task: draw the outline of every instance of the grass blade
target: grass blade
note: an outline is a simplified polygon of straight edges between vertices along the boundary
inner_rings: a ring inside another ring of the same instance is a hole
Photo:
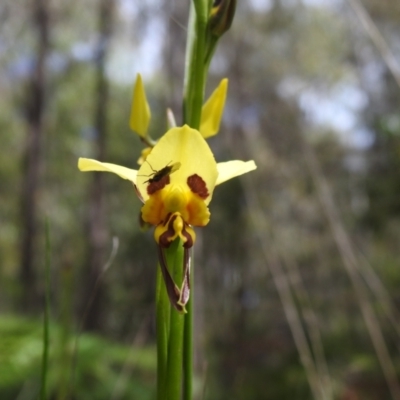
[[[46,400],[46,393],[47,373],[48,369],[49,347],[49,326],[50,304],[50,244],[49,223],[46,217],[45,226],[45,303],[44,308],[43,331],[43,348],[42,361],[41,382],[41,386],[39,398],[41,400]]]

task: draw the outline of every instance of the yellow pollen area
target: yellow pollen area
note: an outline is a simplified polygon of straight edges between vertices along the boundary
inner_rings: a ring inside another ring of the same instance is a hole
[[[204,200],[184,186],[183,185],[171,184],[151,195],[142,208],[142,217],[144,221],[154,225],[157,225],[165,221],[168,214],[179,213],[181,216],[182,220],[188,224],[196,226],[205,226],[209,221],[210,214]],[[182,228],[174,230],[179,232]]]
[[[178,212],[182,213],[182,211],[186,208],[187,202],[187,196],[188,190],[185,191],[181,186],[174,185],[170,189],[165,196],[164,205],[168,212]]]

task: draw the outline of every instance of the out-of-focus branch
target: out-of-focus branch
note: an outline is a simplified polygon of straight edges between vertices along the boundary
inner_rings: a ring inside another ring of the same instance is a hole
[[[348,0],[350,4],[360,21],[365,30],[377,48],[389,70],[392,74],[398,86],[400,87],[400,66],[391,50],[375,24],[367,12],[365,8],[359,0]]]
[[[272,244],[274,239],[268,233],[269,229],[265,227],[265,218],[263,209],[256,194],[257,193],[256,186],[251,181],[251,176],[247,176],[243,183],[245,187],[245,193],[247,205],[251,209],[252,225],[259,242],[260,248],[270,271],[279,295],[285,314],[287,320],[302,364],[305,370],[309,385],[314,399],[318,400],[323,399],[327,399],[322,379],[317,370],[312,354],[291,289],[288,278],[277,254],[275,254],[275,248]]]
[[[330,226],[335,241],[343,262],[345,268],[353,287],[366,325],[383,372],[385,378],[393,399],[400,400],[400,387],[394,366],[384,339],[379,323],[372,307],[368,300],[368,296],[362,278],[358,272],[358,260],[349,237],[344,227],[339,213],[334,202],[330,187],[323,174],[311,146],[304,139],[303,143],[304,157],[315,185],[322,207]]]
[[[308,329],[307,328],[315,360],[315,366],[325,391],[327,399],[333,399],[332,382],[329,372],[323,346],[322,337],[319,327],[318,317],[313,308],[310,297],[304,285],[299,268],[295,260],[288,254],[282,250],[280,253],[286,265],[288,279],[298,301],[302,304],[301,311]]]

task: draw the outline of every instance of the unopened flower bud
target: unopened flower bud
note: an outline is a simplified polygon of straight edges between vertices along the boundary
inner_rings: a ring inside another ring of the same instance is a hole
[[[210,30],[213,35],[219,37],[223,35],[230,27],[232,23],[234,17],[236,6],[236,0],[215,0],[212,8],[210,14],[209,18]]]

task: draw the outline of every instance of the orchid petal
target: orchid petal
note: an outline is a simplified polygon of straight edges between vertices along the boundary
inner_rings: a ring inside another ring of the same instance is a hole
[[[218,133],[224,109],[228,86],[228,79],[224,78],[226,79],[222,79],[219,85],[214,91],[206,102],[203,106],[202,111],[200,127],[200,132],[204,138],[210,137]]]
[[[116,174],[122,178],[131,181],[136,185],[137,173],[138,171],[121,166],[109,163],[105,163],[92,159],[83,158],[79,158],[78,163],[78,167],[82,172],[93,171],[97,171],[110,172]]]
[[[238,160],[232,160],[234,161],[223,162],[217,164],[218,173],[218,177],[216,182],[216,186],[228,180],[246,173],[256,169],[257,168],[255,163],[253,160],[245,162]]]
[[[132,105],[129,124],[131,129],[137,133],[140,137],[145,138],[147,137],[147,132],[151,117],[151,113],[149,105],[146,96],[141,76],[139,73],[137,76],[136,83],[134,88]]]

